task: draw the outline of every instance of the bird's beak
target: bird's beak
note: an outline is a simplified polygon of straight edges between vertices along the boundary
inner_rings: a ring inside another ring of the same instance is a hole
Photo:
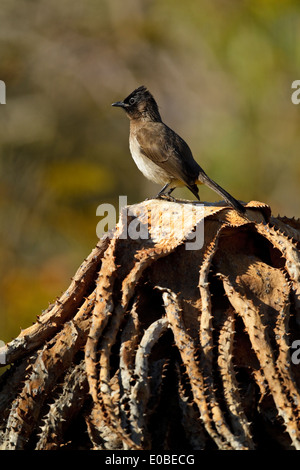
[[[112,103],[112,106],[116,107],[120,107],[124,108],[126,106],[124,102],[120,101],[118,102]]]

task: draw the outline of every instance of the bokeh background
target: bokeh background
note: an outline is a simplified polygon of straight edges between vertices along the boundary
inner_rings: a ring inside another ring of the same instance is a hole
[[[127,195],[130,205],[157,193],[159,187],[145,180],[131,160],[128,147],[129,123],[123,111],[110,106],[112,102],[123,99],[138,85],[146,85],[157,99],[163,119],[188,142],[196,158],[210,176],[240,200],[262,200],[270,204],[274,214],[299,217],[300,175],[299,145],[300,107],[291,102],[291,83],[300,77],[300,0],[1,0],[0,19],[0,79],[6,82],[6,104],[0,107],[0,340],[8,341],[33,322],[38,314],[66,289],[74,272],[96,244],[97,206],[103,203],[111,203],[118,209],[118,195]],[[218,196],[208,189],[200,187],[201,200],[219,200]],[[185,189],[174,192],[177,196],[192,198]]]

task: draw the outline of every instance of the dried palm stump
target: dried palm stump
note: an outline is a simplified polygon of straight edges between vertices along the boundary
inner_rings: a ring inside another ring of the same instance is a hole
[[[0,352],[11,366],[2,376],[0,382],[0,441],[2,449],[150,449],[154,450],[269,449],[275,446],[284,449],[300,449],[299,411],[300,366],[293,359],[293,343],[300,338],[300,265],[299,260],[300,222],[292,219],[271,216],[270,207],[253,201],[247,205],[247,218],[241,217],[233,210],[220,204],[203,206],[182,201],[151,200],[123,211],[114,233],[109,237],[103,238],[77,271],[67,291],[39,316],[36,322],[4,347]],[[194,250],[186,247],[204,219],[204,245]],[[185,218],[185,230],[180,230],[183,211]]]

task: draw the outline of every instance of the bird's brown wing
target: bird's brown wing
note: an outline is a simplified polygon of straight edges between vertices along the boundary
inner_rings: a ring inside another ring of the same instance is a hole
[[[159,122],[153,122],[146,125],[137,131],[136,136],[138,142],[142,153],[148,158],[168,173],[171,178],[179,180],[188,185],[194,183],[201,169],[194,159],[190,149],[185,141],[163,123]]]

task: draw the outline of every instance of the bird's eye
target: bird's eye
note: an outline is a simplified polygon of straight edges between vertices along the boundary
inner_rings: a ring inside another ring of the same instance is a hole
[[[132,105],[135,103],[135,100],[136,102],[135,98],[132,97],[131,99],[130,97],[129,104]]]

